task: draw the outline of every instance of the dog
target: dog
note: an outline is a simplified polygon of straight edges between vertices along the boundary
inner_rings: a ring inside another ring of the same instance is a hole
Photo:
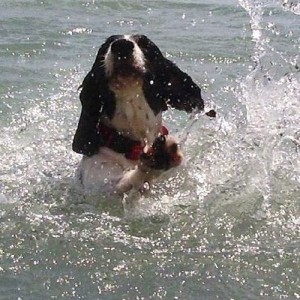
[[[84,186],[99,186],[109,178],[118,178],[119,182],[113,182],[119,191],[128,191],[128,187],[140,188],[135,183],[125,182],[137,177],[131,176],[134,169],[139,175],[145,165],[152,170],[157,170],[154,157],[163,164],[161,157],[170,160],[166,153],[170,153],[166,144],[172,144],[174,149],[178,146],[174,140],[168,137],[168,130],[162,125],[162,113],[170,107],[188,112],[196,110],[204,112],[204,102],[201,96],[201,90],[191,77],[164,56],[158,47],[146,35],[113,35],[106,40],[99,50],[91,70],[85,77],[81,86],[80,99],[82,107],[81,113],[73,141],[72,148],[75,152],[84,155],[79,167],[79,176]],[[159,153],[164,155],[152,155],[152,167],[144,161],[149,151],[155,152],[161,136],[165,138],[164,147],[160,147]],[[215,117],[215,111],[211,110],[205,113],[210,117]],[[170,168],[174,167],[171,163]]]

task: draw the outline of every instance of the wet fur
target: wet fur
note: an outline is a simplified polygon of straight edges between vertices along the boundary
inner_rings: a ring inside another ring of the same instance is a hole
[[[188,74],[182,71],[172,62],[165,58],[157,46],[144,35],[136,35],[126,36],[116,35],[108,38],[100,48],[91,70],[86,76],[81,86],[80,98],[82,109],[72,146],[74,151],[83,155],[78,171],[78,177],[87,190],[96,188],[103,191],[108,189],[122,193],[132,188],[139,189],[145,181],[151,181],[162,173],[176,165],[172,164],[172,156],[169,150],[173,147],[173,152],[178,150],[176,142],[167,138],[162,142],[159,136],[162,123],[162,112],[171,107],[188,112],[195,110],[203,111],[204,105],[200,89],[193,81]],[[116,141],[117,149],[107,148],[107,140],[98,129],[100,123],[118,132],[120,142]],[[125,158],[125,152],[130,141],[137,141],[146,148],[137,162]],[[168,142],[174,145],[169,149]],[[147,149],[151,149],[150,153]]]
[[[72,147],[75,152],[88,156],[98,153],[100,148],[106,144],[104,139],[97,131],[97,124],[101,121],[122,131],[133,139],[143,141],[146,137],[151,144],[161,125],[161,113],[171,107],[189,112],[194,109],[203,110],[204,106],[200,88],[195,84],[188,74],[182,71],[172,62],[164,57],[158,47],[144,35],[134,35],[130,36],[111,36],[100,48],[92,68],[83,81],[81,88],[80,98],[82,109],[76,132],[73,141]],[[135,48],[139,48],[143,56],[139,60],[124,61],[125,68],[118,59],[114,70],[112,56],[108,54],[113,43],[124,39],[129,40],[133,43]],[[136,100],[141,100],[145,118],[139,118],[135,124],[128,113],[132,109],[139,112],[139,107],[131,104]],[[135,133],[132,126],[143,128],[143,132]],[[126,101],[131,93],[138,95],[137,99],[130,97],[130,101]],[[124,129],[124,119],[129,120],[128,127]],[[119,112],[124,112],[124,118],[115,114]],[[144,137],[145,129],[152,133]],[[133,93],[133,89],[139,90]]]

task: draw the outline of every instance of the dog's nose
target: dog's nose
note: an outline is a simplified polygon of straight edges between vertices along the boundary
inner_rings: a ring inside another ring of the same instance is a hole
[[[132,54],[134,47],[133,41],[132,43],[131,41],[124,39],[120,39],[112,43],[111,48],[111,52],[119,58],[117,59],[125,59],[129,58]]]

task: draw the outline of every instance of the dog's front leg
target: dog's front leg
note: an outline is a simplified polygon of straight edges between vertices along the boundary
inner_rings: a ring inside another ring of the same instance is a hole
[[[132,170],[126,171],[122,178],[119,181],[116,186],[117,192],[120,193],[125,193],[132,189],[138,190],[142,189],[146,180],[146,173],[142,172],[137,166],[136,168]]]
[[[152,170],[143,166],[140,163],[139,165],[135,167],[135,169],[127,171],[119,181],[116,186],[116,189],[118,193],[125,193],[133,189],[140,192],[142,194],[143,194],[147,193],[150,189],[151,182],[161,174],[161,171],[157,170]]]
[[[139,162],[135,169],[125,172],[122,177],[119,181],[116,186],[117,192],[122,193],[128,192],[129,190],[134,189],[142,193],[146,193],[150,189],[150,185],[153,180],[157,178],[164,172],[170,169],[180,165],[183,157],[181,152],[178,147],[178,145],[174,138],[170,136],[158,136],[155,140],[153,144],[145,147],[143,152],[140,156]]]

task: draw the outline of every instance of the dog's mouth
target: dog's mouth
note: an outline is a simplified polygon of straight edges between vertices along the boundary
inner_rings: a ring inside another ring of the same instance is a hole
[[[114,67],[113,72],[112,72],[110,77],[113,78],[119,77],[120,79],[121,77],[124,78],[131,77],[138,78],[142,77],[144,74],[145,73],[144,68],[142,68],[133,61],[128,61],[123,60],[119,61],[114,61]]]

